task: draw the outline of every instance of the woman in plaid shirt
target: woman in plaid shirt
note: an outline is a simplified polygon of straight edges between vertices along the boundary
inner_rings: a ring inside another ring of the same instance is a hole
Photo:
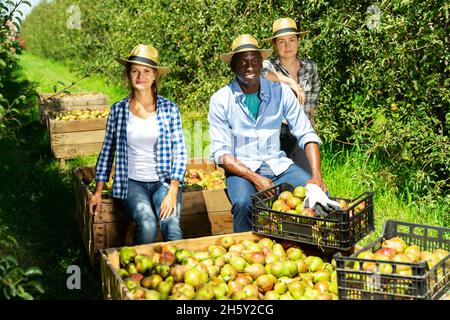
[[[158,65],[158,52],[153,46],[137,45],[127,59],[115,59],[126,67],[127,76],[131,89],[131,95],[113,104],[108,117],[104,143],[96,165],[96,189],[88,204],[90,213],[94,214],[100,210],[103,185],[109,180],[115,155],[115,166],[113,196],[123,200],[129,212],[137,224],[136,244],[151,243],[156,240],[158,222],[165,241],[182,239],[182,231],[180,227],[181,195],[180,187],[184,180],[187,162],[187,155],[184,140],[180,115],[176,104],[158,95],[156,81],[162,75],[169,72],[169,68]]]
[[[320,83],[317,71],[317,66],[313,61],[305,59],[301,59],[298,54],[298,39],[309,32],[299,32],[295,22],[289,18],[282,18],[277,20],[273,24],[273,37],[262,40],[267,43],[271,41],[279,56],[264,61],[263,66],[262,76],[269,80],[284,83],[290,86],[298,98],[299,102],[311,123],[314,128],[315,125],[315,111],[317,104],[320,88]],[[310,172],[310,168],[305,152],[298,147],[295,139],[291,134],[287,125],[283,122],[280,136],[281,148],[295,163],[308,172]]]

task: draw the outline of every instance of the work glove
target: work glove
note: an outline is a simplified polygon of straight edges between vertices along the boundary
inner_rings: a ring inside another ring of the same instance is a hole
[[[310,183],[306,185],[306,196],[304,202],[304,208],[310,208],[315,211],[318,211],[319,216],[323,214],[332,212],[333,211],[341,209],[340,205],[335,201],[328,198],[328,197],[322,190],[319,186],[315,184]]]

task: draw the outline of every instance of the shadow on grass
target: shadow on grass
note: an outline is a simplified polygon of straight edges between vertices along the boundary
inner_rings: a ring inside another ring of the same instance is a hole
[[[46,292],[37,298],[44,299],[101,299],[101,284],[99,276],[93,273],[84,250],[75,216],[75,200],[72,179],[70,171],[62,171],[51,155],[47,133],[33,115],[28,114],[23,116],[21,120],[22,126],[18,131],[15,138],[8,138],[0,139],[0,180],[2,184],[0,191],[0,223],[7,225],[11,234],[15,237],[21,247],[16,252],[21,265],[25,267],[34,265],[40,267],[44,274],[40,279]],[[81,269],[81,290],[68,290],[66,284],[67,279],[71,274],[66,273],[68,265],[78,265]]]

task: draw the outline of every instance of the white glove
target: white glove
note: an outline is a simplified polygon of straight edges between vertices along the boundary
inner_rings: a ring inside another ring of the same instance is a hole
[[[319,204],[326,210],[338,210],[341,208],[338,202],[329,199],[328,197],[322,190],[319,186],[315,184],[310,183],[306,185],[306,196],[304,202],[306,207],[308,207],[314,210],[316,209],[316,205]]]

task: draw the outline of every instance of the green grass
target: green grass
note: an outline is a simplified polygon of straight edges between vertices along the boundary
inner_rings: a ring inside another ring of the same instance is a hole
[[[412,200],[407,200],[408,197],[397,186],[397,178],[385,169],[381,160],[374,158],[367,158],[364,153],[358,150],[341,147],[328,145],[322,147],[322,160],[323,176],[332,195],[342,197],[354,198],[367,191],[374,192],[374,205],[375,223],[376,231],[361,241],[360,245],[366,244],[378,237],[382,232],[383,226],[386,220],[397,220],[416,223],[449,227],[450,220],[449,211],[440,201],[435,202],[433,206],[429,206],[425,199]]]
[[[58,81],[62,82],[67,86],[76,81],[82,78],[82,75],[76,75],[67,68],[56,61],[45,59],[28,52],[24,51],[20,58],[20,64],[26,72],[27,78],[38,83],[37,91],[41,93],[50,93],[54,92],[54,87],[56,84],[59,92],[63,87]],[[108,85],[103,79],[96,76],[89,76],[68,89],[69,91],[74,93],[81,92],[101,92],[107,95],[111,104],[125,97],[128,93],[128,88]]]
[[[10,234],[18,240],[20,247],[17,251],[23,266],[37,265],[45,272],[41,278],[46,292],[39,298],[44,299],[101,299],[101,285],[99,277],[93,274],[83,247],[75,217],[75,200],[71,172],[73,167],[95,164],[96,156],[80,158],[68,161],[65,168],[61,168],[51,154],[48,136],[44,127],[40,125],[37,117],[36,106],[21,116],[22,126],[15,139],[7,138],[0,139],[0,178],[3,183],[0,192],[0,224],[8,225]],[[448,215],[449,209],[439,205],[431,208],[423,201],[406,200],[405,192],[396,187],[396,177],[385,170],[382,160],[373,158],[367,159],[361,151],[326,144],[322,149],[323,173],[326,182],[333,196],[353,198],[368,190],[374,192],[376,231],[359,243],[363,246],[380,234],[385,220],[392,219],[436,225],[448,225],[450,220]],[[39,82],[39,92],[52,91],[53,86],[57,81],[70,82],[77,78],[68,69],[56,63],[25,53],[21,58],[21,64],[28,79]],[[110,87],[98,78],[91,77],[79,83],[75,90],[80,91],[99,91],[108,94],[110,101],[118,100],[127,93],[120,88]],[[201,135],[203,149],[208,143],[208,132],[206,123],[194,124],[193,119],[200,119],[197,114],[191,116],[186,109],[182,114],[186,130],[192,134],[189,142],[192,152],[194,132]],[[81,290],[70,290],[66,289],[67,265],[79,265],[82,271]]]
[[[69,171],[61,171],[58,164],[52,157],[50,153],[48,137],[44,129],[37,120],[28,113],[21,116],[22,127],[15,139],[0,139],[0,177],[2,184],[0,191],[0,223],[8,226],[9,232],[18,242],[20,246],[16,253],[22,266],[39,266],[45,275],[39,279],[43,284],[46,292],[39,298],[46,299],[99,299],[101,290],[100,281],[92,272],[82,245],[77,224],[75,218],[75,200],[71,177]],[[69,265],[79,265],[82,273],[81,285],[83,290],[68,290],[66,286],[67,275],[66,270]]]

